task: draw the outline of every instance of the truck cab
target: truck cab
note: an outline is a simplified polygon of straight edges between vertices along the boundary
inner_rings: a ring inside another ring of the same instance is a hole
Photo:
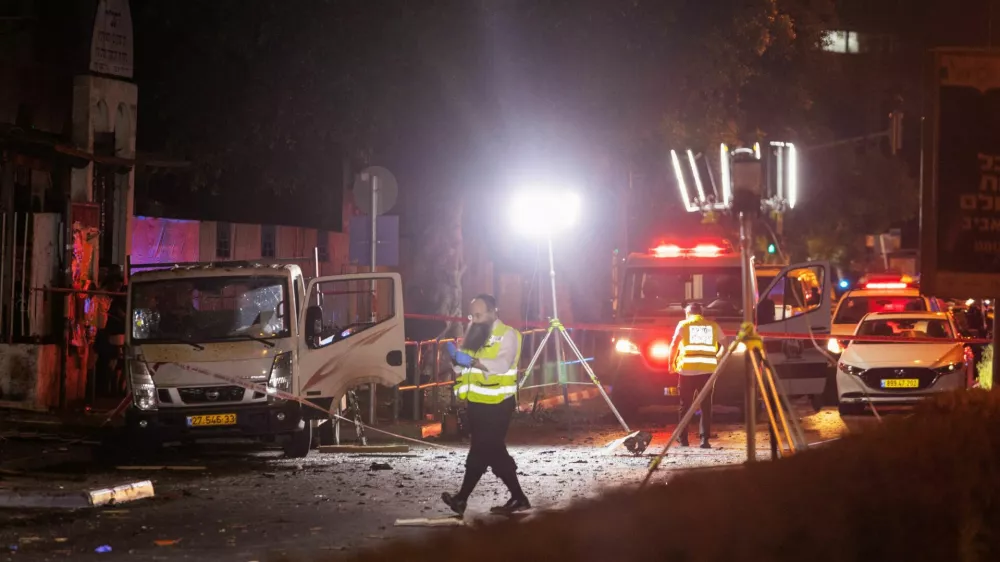
[[[231,262],[162,266],[133,274],[128,285],[128,317],[132,322],[126,332],[126,374],[132,399],[126,413],[126,429],[130,438],[146,447],[168,441],[240,436],[281,442],[287,456],[301,457],[308,454],[316,421],[328,419],[348,389],[369,382],[393,387],[405,379],[402,288],[398,274],[365,274],[322,277],[306,281],[298,265]]]
[[[677,325],[684,317],[684,305],[693,302],[702,303],[707,317],[719,323],[729,338],[738,331],[744,316],[742,294],[746,288],[757,300],[757,325],[760,333],[802,335],[802,339],[765,339],[768,355],[786,392],[791,396],[806,395],[820,403],[833,372],[820,347],[824,346],[830,330],[832,282],[830,265],[822,262],[799,263],[779,268],[767,286],[757,287],[756,276],[750,276],[751,287],[744,288],[740,254],[725,241],[664,241],[644,253],[629,254],[624,263],[615,311],[615,323],[619,328],[613,336],[613,357],[609,376],[616,405],[633,415],[640,406],[658,403],[674,403],[677,399],[677,375],[668,364],[671,340]],[[741,347],[716,384],[715,403],[743,408],[745,362],[741,360],[745,348]]]

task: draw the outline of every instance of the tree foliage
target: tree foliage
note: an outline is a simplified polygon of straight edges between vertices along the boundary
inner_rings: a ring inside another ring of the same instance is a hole
[[[915,217],[919,203],[917,185],[910,175],[906,163],[897,158],[888,157],[878,150],[844,147],[808,157],[809,196],[793,213],[789,213],[786,225],[787,238],[792,244],[792,254],[798,258],[830,259],[845,265],[862,260],[865,250],[865,235],[883,232],[895,224]]]
[[[192,159],[198,172],[195,187],[246,199],[256,193],[304,194],[337,189],[342,180],[335,164],[346,153],[358,163],[377,162],[393,169],[401,185],[400,211],[418,249],[423,283],[430,288],[444,275],[452,284],[428,309],[451,309],[464,264],[448,257],[462,254],[461,243],[480,244],[504,237],[502,195],[527,178],[578,187],[599,212],[608,210],[629,169],[646,178],[628,220],[663,224],[678,210],[666,151],[761,139],[813,140],[827,135],[818,95],[835,77],[816,49],[833,18],[832,1],[762,0],[446,0],[366,2],[362,0],[148,1],[135,1],[142,111],[141,143]],[[589,221],[569,251],[581,256],[570,276],[593,285],[593,271],[606,272],[615,220]],[[858,157],[832,173],[845,180],[871,185],[863,166],[880,164]],[[452,235],[458,209],[464,209],[464,236]],[[821,244],[846,248],[849,225],[837,225],[845,240]],[[822,214],[827,208],[818,197],[809,207]]]

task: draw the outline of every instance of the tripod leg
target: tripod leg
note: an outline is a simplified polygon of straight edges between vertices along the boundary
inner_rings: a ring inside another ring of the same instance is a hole
[[[772,458],[776,458],[776,450],[783,449],[784,445],[780,440],[780,436],[775,433],[776,416],[779,415],[776,411],[782,406],[772,399],[769,387],[765,384],[763,372],[764,367],[757,350],[751,350],[748,354],[748,358],[757,382],[757,386],[760,390],[761,396],[768,418],[768,425],[770,434],[772,454]],[[794,453],[794,445],[790,448]]]
[[[755,356],[761,365],[762,371],[775,402],[781,426],[785,433],[790,447],[793,453],[805,447],[805,439],[794,415],[794,411],[784,392],[775,379],[776,375],[772,366],[763,353],[756,351]],[[788,411],[788,416],[784,413]]]
[[[671,445],[679,436],[680,432],[680,428],[686,428],[692,419],[696,411],[700,408],[702,400],[710,393],[698,393],[690,407],[679,422],[677,427],[668,439],[667,443],[659,454],[651,461],[646,474],[640,485],[640,489],[644,488],[648,483],[651,478],[653,473],[658,467],[667,453]],[[713,387],[716,381],[725,368],[741,340],[739,339],[734,339],[719,360],[715,370],[709,378],[705,386],[707,389]]]
[[[543,352],[546,344],[549,340],[553,332],[553,328],[549,327],[526,368],[524,374],[518,383],[518,390],[523,386]]]
[[[580,362],[588,376],[606,402],[618,421],[625,431],[631,433],[631,430],[614,405],[590,366],[583,356],[576,344],[564,329],[560,329],[560,334],[569,347],[572,352]]]

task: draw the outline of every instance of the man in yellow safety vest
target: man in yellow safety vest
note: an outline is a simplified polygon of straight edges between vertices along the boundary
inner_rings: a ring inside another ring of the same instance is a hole
[[[675,372],[679,374],[679,391],[680,401],[679,416],[681,420],[693,403],[695,395],[705,390],[708,381],[718,364],[718,357],[722,349],[722,330],[717,323],[704,317],[702,305],[698,303],[691,303],[685,308],[686,318],[678,324],[670,346],[670,364]],[[701,404],[700,428],[701,448],[711,448],[709,441],[711,435],[712,395],[714,389],[708,388],[709,394]],[[679,445],[689,446],[687,426],[680,429]]]
[[[454,390],[459,399],[468,402],[467,413],[471,440],[462,487],[456,494],[442,493],[442,499],[455,513],[464,514],[468,498],[489,467],[511,492],[511,499],[504,505],[491,508],[492,513],[508,514],[531,508],[530,503],[521,488],[516,473],[517,467],[504,442],[516,404],[517,376],[521,345],[521,333],[498,319],[496,301],[492,295],[479,295],[472,300],[470,307],[470,324],[461,346],[462,350],[450,349],[457,374]]]

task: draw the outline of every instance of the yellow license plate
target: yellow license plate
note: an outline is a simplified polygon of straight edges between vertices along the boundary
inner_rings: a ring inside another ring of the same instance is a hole
[[[665,387],[664,390],[664,396],[678,396],[678,387]]]
[[[237,418],[236,414],[211,414],[209,415],[199,415],[187,417],[187,426],[192,427],[221,426],[237,424]]]
[[[919,379],[885,379],[881,381],[882,385],[882,388],[919,388]]]

